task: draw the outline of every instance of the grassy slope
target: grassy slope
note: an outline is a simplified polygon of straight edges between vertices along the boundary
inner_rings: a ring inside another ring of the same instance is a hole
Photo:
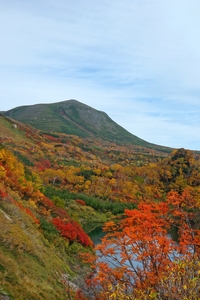
[[[67,299],[66,296],[65,289],[61,281],[62,274],[68,273],[72,273],[67,263],[64,263],[61,253],[59,254],[55,246],[51,245],[38,230],[38,229],[27,215],[14,205],[4,202],[5,203],[0,202],[1,207],[0,216],[1,229],[0,236],[0,280],[1,284],[0,291],[0,295],[5,293],[12,299],[36,300],[49,299],[57,299],[57,295],[59,295],[59,299]]]

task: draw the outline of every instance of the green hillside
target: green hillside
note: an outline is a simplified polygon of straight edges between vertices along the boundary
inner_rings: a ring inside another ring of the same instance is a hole
[[[51,104],[41,104],[17,107],[6,112],[3,113],[10,118],[23,122],[43,131],[50,132],[56,132],[76,135],[82,137],[100,138],[108,141],[123,145],[131,144],[145,147],[170,153],[172,149],[149,143],[130,133],[111,119],[106,113],[96,110],[91,107],[79,102],[75,100],[69,100]]]

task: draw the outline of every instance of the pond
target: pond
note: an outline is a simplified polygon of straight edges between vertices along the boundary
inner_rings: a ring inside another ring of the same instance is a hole
[[[102,227],[97,227],[89,233],[89,235],[93,242],[95,246],[101,244],[101,240],[106,234],[107,233],[102,230]],[[113,257],[113,259],[111,258],[108,259],[108,257],[100,258],[100,252],[98,251],[96,251],[96,253],[100,260],[104,261],[108,263],[110,267],[114,267],[118,266],[118,262],[117,264],[115,259],[115,262]],[[168,238],[173,240],[176,241],[177,241],[177,233],[172,231],[171,233],[167,235]],[[140,267],[141,265],[141,263],[137,261],[132,261],[134,267]],[[117,253],[116,257],[120,259],[120,253],[121,252]],[[126,264],[130,266],[129,262],[125,262],[128,263]]]
[[[103,238],[106,234],[107,233],[102,230],[102,226],[98,226],[100,227],[97,227],[89,233],[88,234],[94,243],[95,247],[96,246],[99,244],[101,244],[101,238]],[[177,242],[178,240],[178,236],[176,228],[172,228],[170,232],[167,236]]]
[[[102,227],[97,227],[88,234],[92,240],[95,246],[98,246],[96,245],[101,244],[101,237],[102,239],[104,235],[105,237],[106,232],[103,232]]]
[[[93,242],[95,246],[101,244],[101,240],[106,234],[107,233],[102,230],[102,227],[98,227],[89,233],[89,235]],[[103,261],[107,263],[111,268],[116,267],[121,265],[115,261],[114,258],[110,257],[100,257],[100,253],[97,249],[96,253],[99,261]],[[139,268],[140,264],[141,263],[134,261],[133,264],[136,268],[137,265]],[[117,252],[116,256],[120,261],[120,252]],[[129,262],[126,263],[130,266]]]

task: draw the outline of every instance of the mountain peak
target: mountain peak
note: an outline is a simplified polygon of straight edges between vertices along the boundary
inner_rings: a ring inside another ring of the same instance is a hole
[[[4,113],[6,116],[17,120],[43,131],[50,132],[56,132],[76,135],[81,137],[85,137],[102,138],[100,139],[121,144],[131,144],[160,150],[168,153],[172,149],[165,147],[155,145],[143,140],[129,132],[112,120],[106,113],[95,109],[74,99],[71,99],[49,104],[39,104],[17,107]]]

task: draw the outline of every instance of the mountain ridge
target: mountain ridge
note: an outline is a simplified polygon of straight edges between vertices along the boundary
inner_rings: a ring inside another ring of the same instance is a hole
[[[105,112],[97,110],[77,100],[72,99],[48,104],[39,104],[20,106],[1,113],[6,116],[24,123],[43,131],[50,132],[56,132],[76,135],[80,137],[89,137],[98,138],[119,144],[132,144],[163,151],[168,153],[172,151],[172,148],[154,144],[146,141],[129,132],[110,118]]]

